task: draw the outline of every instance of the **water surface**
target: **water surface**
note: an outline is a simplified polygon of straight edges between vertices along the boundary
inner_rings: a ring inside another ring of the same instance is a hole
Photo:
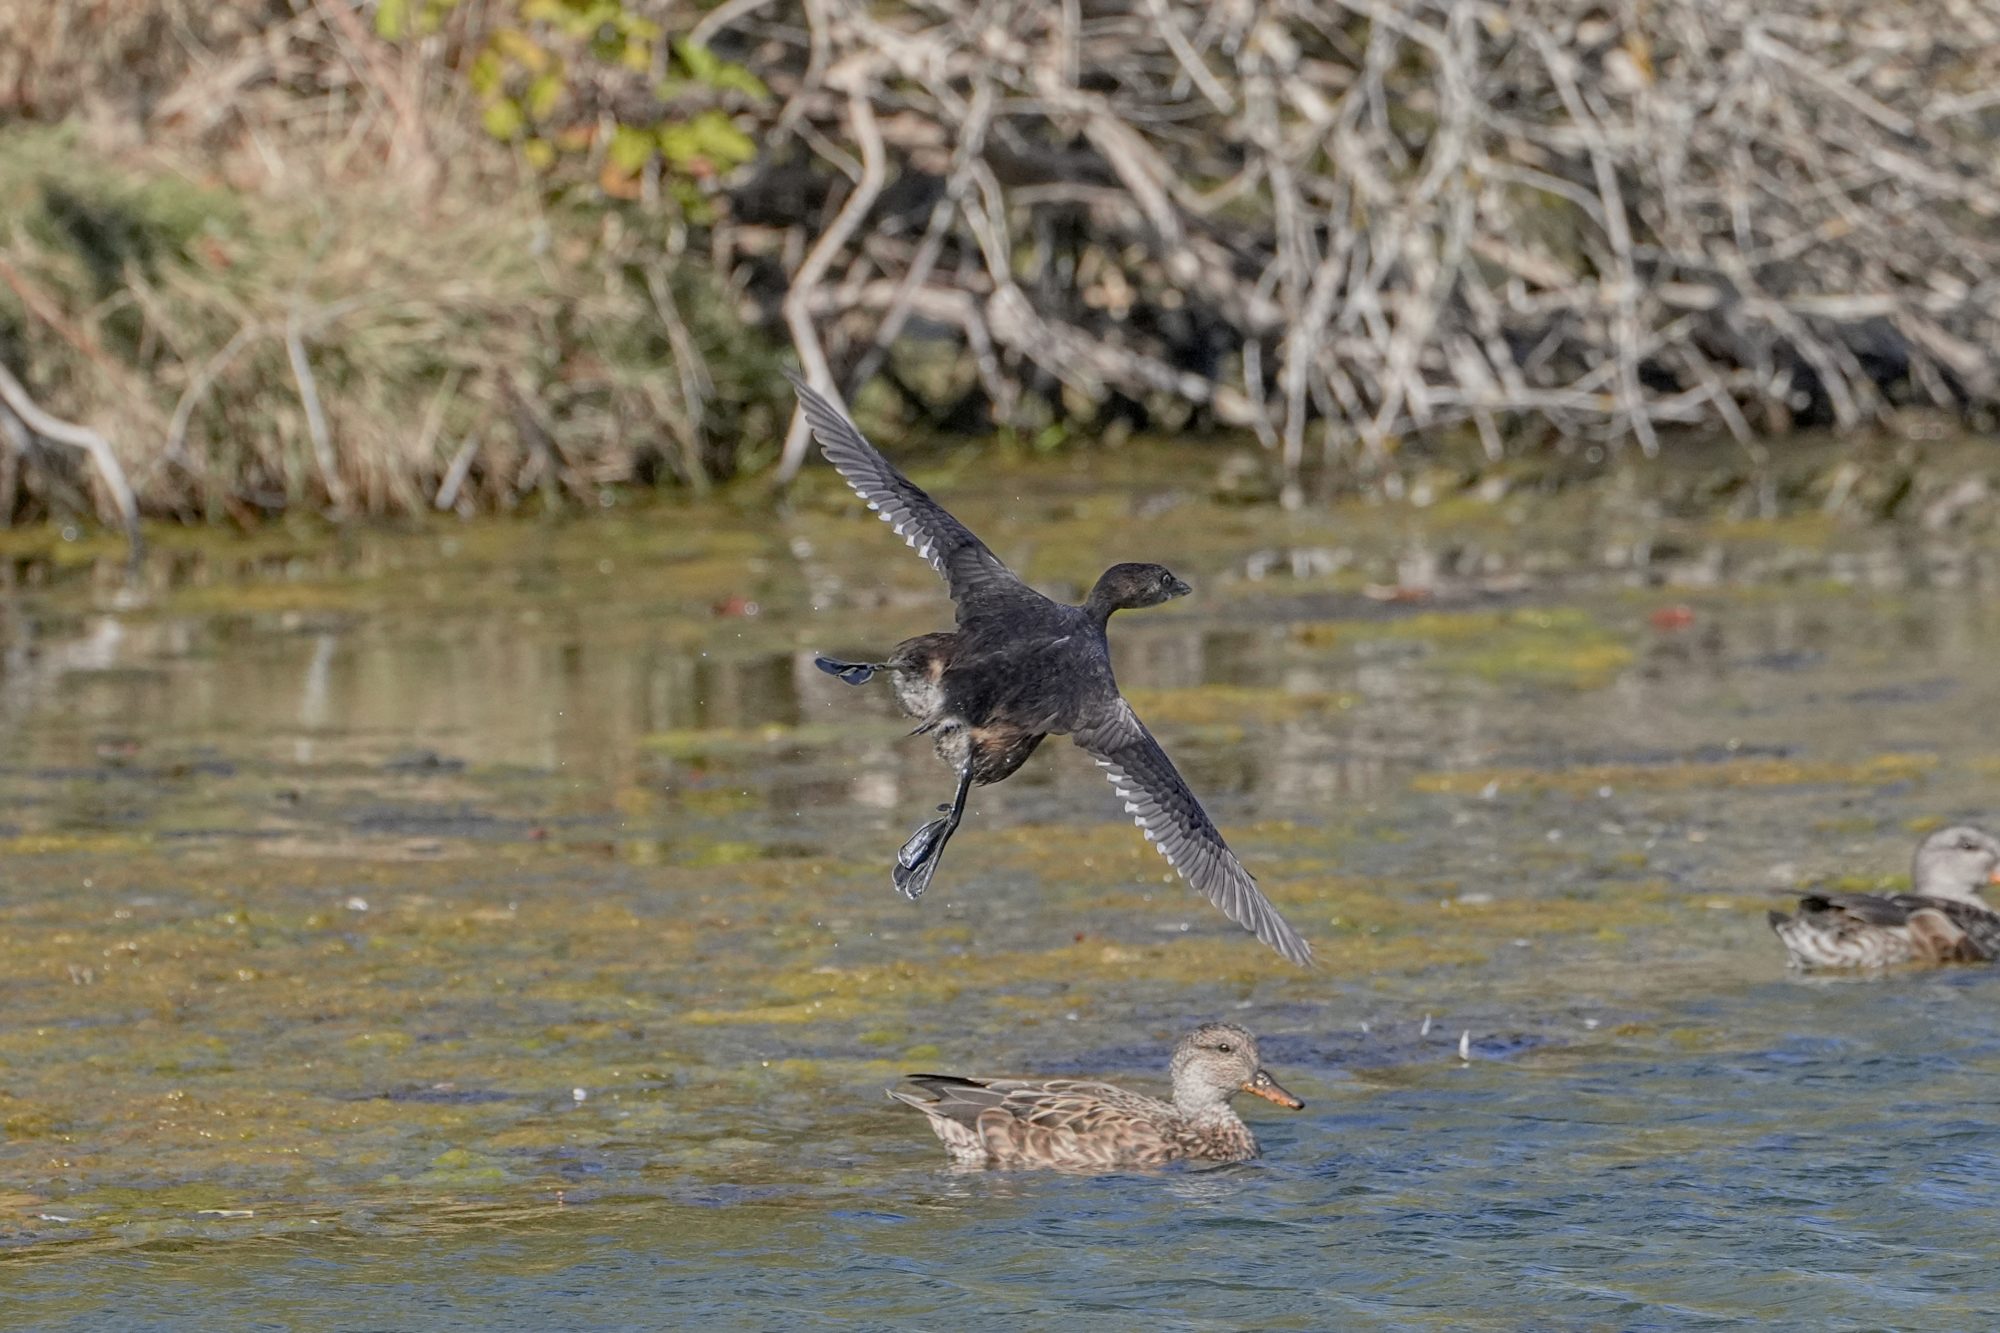
[[[1343,507],[1288,516],[1146,481],[1159,470],[1058,461],[1009,470],[964,512],[1003,555],[1051,591],[1074,593],[1113,558],[1168,558],[1199,595],[1113,624],[1120,677],[1270,895],[1321,951],[1317,972],[1291,970],[1190,895],[1123,818],[1095,766],[1057,742],[1005,786],[980,792],[929,897],[909,905],[888,887],[888,856],[951,784],[886,703],[814,672],[812,650],[865,650],[941,623],[946,604],[926,569],[829,486],[774,516],[753,502],[387,534],[173,538],[138,576],[21,538],[0,595],[0,1135],[0,1286],[10,1327],[495,1327],[1029,1325],[1070,1317],[1163,1328],[1979,1327],[1995,1322],[2000,999],[1982,970],[1826,982],[1787,978],[1762,914],[1807,883],[1891,884],[1931,820],[2000,817],[2000,559],[1982,538],[1810,515],[1735,522],[1560,498]],[[1176,1032],[1210,1016],[1245,1022],[1306,1112],[1247,1107],[1267,1156],[1240,1168],[1087,1178],[951,1172],[917,1117],[881,1096],[900,1070],[1087,1073],[1155,1086]],[[921,480],[949,496],[968,482],[947,464]]]

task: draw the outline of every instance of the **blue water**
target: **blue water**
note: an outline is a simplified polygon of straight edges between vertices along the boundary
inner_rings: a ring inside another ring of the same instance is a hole
[[[1990,1276],[2000,1215],[1991,1189],[2000,1141],[1991,1106],[2000,1053],[1995,977],[1955,974],[1882,986],[1732,985],[1705,1005],[1699,1021],[1751,1026],[1704,1041],[1721,1049],[1608,1051],[1403,1069],[1392,1079],[1338,1080],[1297,1073],[1278,1040],[1266,1057],[1312,1099],[1306,1114],[1257,1118],[1268,1156],[1240,1167],[1103,1177],[947,1172],[909,1123],[865,1102],[842,1111],[851,1138],[807,1151],[817,1182],[740,1197],[631,1200],[377,1222],[360,1235],[329,1216],[323,1234],[14,1254],[1,1272],[18,1327],[632,1328],[717,1324],[728,1327],[1042,1326],[1070,1318],[1129,1328],[1977,1328],[2000,1319],[2000,1292]],[[856,1183],[828,1182],[832,1158]]]
[[[0,622],[0,850],[13,883],[0,910],[0,1327],[28,1329],[885,1328],[1429,1329],[1980,1328],[2000,1326],[2000,976],[1983,968],[1831,981],[1787,977],[1761,913],[1807,882],[1894,880],[1927,818],[2000,819],[2000,631],[1990,566],[1932,587],[1924,561],[1827,565],[1820,578],[1678,593],[1622,576],[1445,591],[1436,604],[1386,610],[1344,588],[1231,581],[1241,553],[1193,555],[1214,599],[1119,631],[1125,683],[1159,692],[1225,685],[1316,702],[1239,725],[1189,712],[1157,727],[1239,845],[1337,962],[1310,976],[1272,965],[1169,883],[1068,747],[976,803],[937,890],[914,907],[887,891],[884,857],[946,789],[921,742],[903,742],[886,706],[810,670],[824,637],[926,627],[931,590],[829,623],[799,603],[740,626],[682,587],[678,553],[569,570],[562,534],[492,556],[482,576],[415,609],[370,583],[438,559],[400,547],[297,611],[252,575],[253,610],[162,591],[131,606],[97,585],[9,595]],[[1244,1166],[1102,1176],[952,1171],[917,1117],[881,1095],[899,1071],[1092,1073],[1155,1089],[1174,1034],[1212,1016],[1247,1023],[1304,1112],[1246,1106],[1265,1156]],[[1290,627],[1499,607],[1582,615],[1625,655],[1574,675],[1567,638],[1519,675],[1455,634],[1301,639]],[[849,588],[873,588],[873,525],[823,560]],[[1695,607],[1686,630],[1651,618],[1681,596]],[[1184,937],[1217,971],[1179,971]]]

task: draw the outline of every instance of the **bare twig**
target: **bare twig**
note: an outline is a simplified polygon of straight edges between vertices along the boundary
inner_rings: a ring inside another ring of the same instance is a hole
[[[305,349],[300,309],[295,304],[286,321],[284,339],[288,359],[296,384],[317,468],[334,514],[343,515],[349,510],[347,492],[309,358]]]
[[[170,461],[186,464],[186,433],[194,412],[216,380],[239,353],[255,339],[267,331],[261,324],[250,323],[241,326],[222,348],[207,360],[190,380],[177,402],[167,430],[165,445],[166,456]]]
[[[706,47],[711,43],[716,34],[732,26],[745,17],[773,1],[771,0],[727,0],[703,16],[686,38],[693,46]]]
[[[143,536],[140,528],[138,504],[123,468],[109,442],[97,431],[57,418],[40,408],[8,367],[0,363],[0,402],[34,434],[82,450],[92,461],[125,534],[132,557],[136,559],[143,549]]]
[[[480,438],[477,432],[469,433],[455,453],[441,481],[433,503],[437,511],[450,512],[457,507],[461,490],[478,455]]]
[[[810,252],[794,277],[785,301],[785,319],[793,337],[808,382],[840,399],[808,309],[832,262],[858,228],[881,191],[886,175],[884,148],[871,101],[856,88],[848,97],[850,124],[862,150],[863,175],[837,217]],[[794,413],[776,476],[781,485],[790,482],[802,464],[810,436],[802,410]],[[851,75],[858,81],[859,69]]]

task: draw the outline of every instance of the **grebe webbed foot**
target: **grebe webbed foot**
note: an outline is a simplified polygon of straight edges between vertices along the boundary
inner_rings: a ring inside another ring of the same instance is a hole
[[[814,665],[823,672],[837,677],[848,685],[857,686],[867,683],[878,670],[885,669],[886,664],[876,663],[856,663],[837,660],[821,655],[814,658]]]
[[[913,901],[927,889],[941,857],[942,850],[961,820],[972,783],[971,774],[962,775],[953,802],[939,807],[942,816],[921,826],[901,847],[892,876],[895,888]]]
[[[910,837],[899,851],[892,877],[896,889],[914,902],[927,888],[941,859],[939,855],[953,822],[948,816],[931,821],[920,828]]]

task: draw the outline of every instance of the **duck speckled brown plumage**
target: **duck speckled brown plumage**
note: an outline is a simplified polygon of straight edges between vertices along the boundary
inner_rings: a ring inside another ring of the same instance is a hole
[[[1983,888],[2000,882],[2000,841],[1980,829],[1956,825],[1930,834],[1918,847],[1912,866],[1912,893],[1892,895],[1854,894],[1814,894],[1802,898],[1795,916],[1772,910],[1769,922],[1787,948],[1789,965],[1805,968],[1876,968],[1903,963],[1988,962],[2000,957],[2000,917],[1980,896]]]
[[[1293,963],[1310,965],[1311,948],[1280,916],[1227,845],[1166,754],[1120,693],[1114,678],[1105,627],[1114,611],[1154,606],[1190,592],[1189,586],[1160,565],[1123,563],[1106,570],[1080,607],[1056,602],[1030,588],[961,523],[895,469],[833,405],[793,377],[803,410],[823,452],[853,489],[945,579],[956,608],[957,629],[906,640],[883,662],[855,662],[819,657],[817,667],[852,685],[864,684],[878,671],[888,671],[900,706],[932,737],[937,753],[959,778],[953,802],[903,844],[892,876],[896,887],[913,900],[925,890],[964,811],[970,788],[1011,777],[1049,734],[1069,735],[1105,770],[1127,811],[1180,875],[1235,922]]]
[[[1255,1039],[1247,1030],[1231,1024],[1207,1023],[1179,1041],[1171,1061],[1173,1100],[1168,1102],[1103,1083],[1063,1079],[1037,1081],[917,1075],[908,1078],[921,1092],[889,1090],[890,1097],[921,1110],[953,1161],[961,1165],[1096,1171],[1163,1164],[1177,1160],[1236,1163],[1259,1155],[1258,1143],[1229,1103],[1239,1091],[1297,1110],[1304,1104],[1277,1084],[1261,1066]]]

